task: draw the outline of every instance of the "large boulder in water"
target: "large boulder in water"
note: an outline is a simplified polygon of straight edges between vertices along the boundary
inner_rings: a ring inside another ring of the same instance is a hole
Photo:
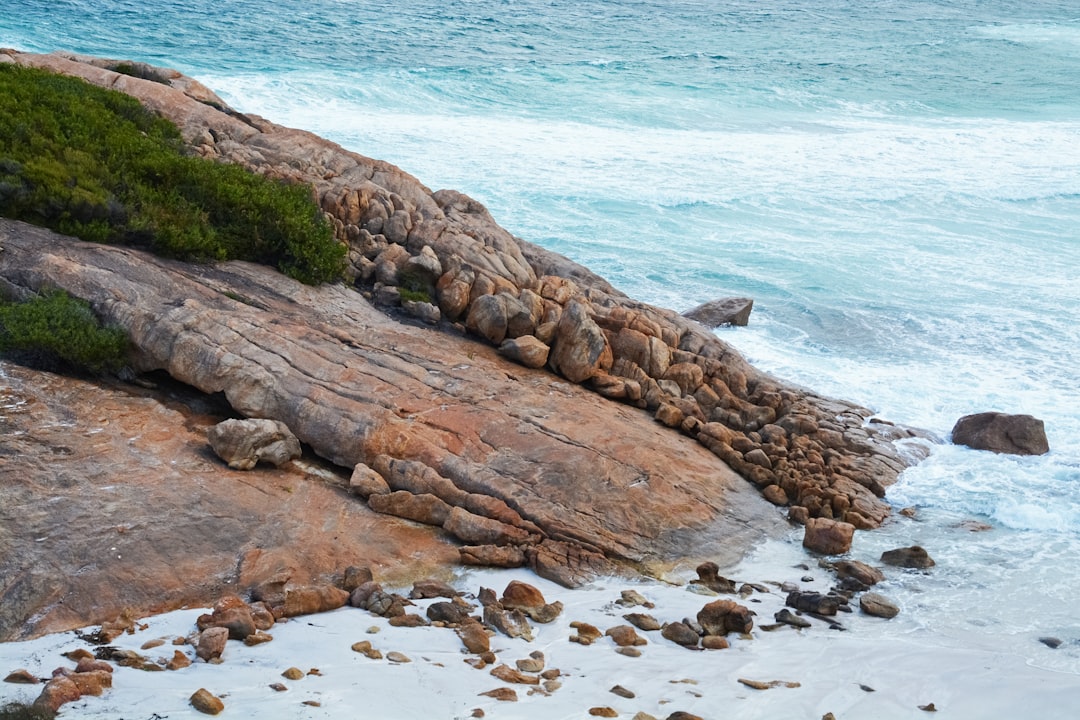
[[[999,453],[1023,455],[1040,455],[1049,452],[1049,447],[1043,421],[1029,415],[1013,415],[996,412],[987,412],[965,416],[959,419],[952,430],[952,443],[967,446],[976,449],[987,450]]]

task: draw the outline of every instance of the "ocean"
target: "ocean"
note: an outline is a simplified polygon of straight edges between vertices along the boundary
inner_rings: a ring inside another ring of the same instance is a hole
[[[632,297],[680,311],[721,296],[754,298],[750,326],[717,331],[760,368],[823,393],[856,401],[887,419],[928,429],[944,440],[960,416],[986,410],[1032,414],[1044,420],[1052,452],[1042,457],[999,456],[943,443],[888,491],[889,501],[916,514],[857,537],[852,556],[871,562],[889,548],[921,543],[938,563],[930,573],[893,573],[880,590],[899,602],[904,612],[881,631],[927,644],[1010,653],[1037,667],[1080,675],[1080,625],[1075,612],[1080,583],[1080,79],[1080,11],[1075,2],[992,0],[751,1],[685,0],[403,0],[394,4],[350,0],[1,0],[0,45],[41,53],[59,49],[175,67],[212,87],[235,108],[318,133],[360,153],[396,163],[433,188],[456,188],[482,201],[510,232],[583,263]],[[759,549],[751,562],[784,564],[805,560],[793,535]],[[1048,635],[1064,641],[1055,651],[1038,640]]]

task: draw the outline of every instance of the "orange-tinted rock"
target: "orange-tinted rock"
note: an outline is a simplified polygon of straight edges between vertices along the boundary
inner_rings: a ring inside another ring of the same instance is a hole
[[[284,607],[284,615],[288,617],[325,612],[342,607],[349,602],[350,593],[332,585],[321,585],[290,588],[286,591]]]
[[[855,529],[853,524],[823,518],[809,518],[806,523],[804,533],[803,546],[812,551],[828,555],[843,554],[850,549]]]
[[[76,683],[69,677],[61,675],[53,678],[48,681],[33,705],[44,707],[54,712],[58,712],[62,705],[78,700],[82,695]]]
[[[205,714],[214,715],[221,713],[224,709],[224,704],[222,700],[204,688],[199,688],[189,699],[190,704],[198,711]]]

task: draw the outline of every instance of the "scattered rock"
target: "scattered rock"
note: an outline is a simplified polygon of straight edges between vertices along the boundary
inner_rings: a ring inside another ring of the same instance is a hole
[[[305,678],[305,673],[298,668],[294,667],[290,667],[282,673],[282,676],[290,680],[299,680]]]
[[[629,625],[620,625],[608,629],[605,633],[606,636],[611,637],[615,644],[621,647],[648,645],[647,640],[638,635],[634,628]]]
[[[224,704],[221,699],[214,695],[204,688],[200,688],[189,699],[190,703],[196,710],[205,714],[214,715],[221,713],[224,709]]]
[[[268,462],[277,467],[302,456],[300,443],[285,423],[277,420],[265,419],[229,419],[215,425],[208,432],[208,439],[215,453],[234,470],[250,470],[260,461]]]
[[[497,605],[488,605],[484,607],[483,616],[484,623],[512,638],[521,637],[531,642],[533,638],[533,630],[524,614],[519,610],[508,611]]]
[[[577,631],[577,632],[570,637],[570,641],[585,645],[589,645],[604,635],[598,628],[590,624],[578,621],[574,621],[569,625]]]
[[[386,659],[391,662],[401,664],[412,663],[411,659],[406,655],[400,652],[395,651],[391,651],[386,654]]]
[[[262,631],[258,630],[246,637],[245,637],[243,641],[245,645],[250,647],[263,644],[270,642],[274,639],[271,635]]]
[[[1029,415],[1013,415],[996,412],[987,412],[965,416],[959,419],[952,430],[952,440],[954,444],[963,445],[976,449],[992,451],[996,453],[1024,455],[1040,455],[1050,452],[1043,421]]]
[[[737,678],[738,682],[748,687],[760,690],[764,690],[778,687],[797,688],[802,685],[797,682],[776,680],[770,681],[759,681],[742,678]]]
[[[46,682],[40,694],[33,704],[37,707],[45,707],[55,713],[64,704],[78,700],[82,695],[76,683],[67,676],[61,675],[52,678]]]
[[[491,670],[491,674],[499,679],[509,683],[533,685],[539,685],[540,680],[539,676],[528,674],[504,664],[500,664]]]
[[[479,622],[473,619],[467,619],[461,623],[457,629],[458,635],[466,649],[471,653],[478,654],[482,654],[490,651],[490,638],[485,629]]]
[[[71,673],[68,677],[74,682],[83,696],[99,696],[103,694],[104,690],[112,687],[112,675],[111,671],[95,670],[97,671],[81,672]]]
[[[507,702],[518,702],[518,697],[516,691],[511,688],[501,687],[485,692],[479,693],[480,696],[484,696],[491,697],[497,700]]]
[[[699,635],[687,625],[682,622],[673,622],[665,624],[662,628],[661,633],[664,638],[683,646],[690,648],[697,647],[699,640]]]
[[[610,690],[610,692],[624,698],[629,699],[636,697],[635,693],[628,689],[620,685],[614,685]]]
[[[806,519],[803,542],[803,546],[812,551],[827,555],[834,555],[846,553],[850,549],[855,529],[854,524],[819,517],[815,518]]]
[[[701,641],[703,649],[714,650],[727,649],[731,646],[729,642],[724,636],[708,635],[704,636]]]
[[[905,547],[883,552],[881,556],[881,561],[889,565],[907,568],[922,569],[927,569],[934,566],[935,562],[921,546]]]
[[[1051,649],[1055,649],[1059,648],[1062,644],[1062,640],[1056,637],[1040,637],[1039,641]]]
[[[510,582],[504,591],[500,603],[506,610],[518,610],[524,613],[536,622],[548,623],[554,620],[561,612],[563,606],[561,602],[547,603],[539,590],[530,584],[514,580]]]
[[[622,655],[636,658],[641,656],[641,651],[635,647],[631,646],[621,646],[616,648],[616,652]]]
[[[715,592],[722,593],[735,593],[736,589],[736,585],[734,581],[719,575],[719,566],[713,562],[704,562],[695,569],[699,577],[690,581],[691,585],[701,585]]]
[[[811,623],[807,620],[793,613],[785,607],[774,614],[775,620],[779,623],[783,623],[798,628],[807,628],[811,627]]]
[[[920,710],[928,712],[936,712],[937,710],[934,703],[930,703],[926,705],[922,705],[918,706]]]
[[[699,716],[683,711],[677,711],[670,714],[665,720],[704,720]]]
[[[196,646],[196,655],[201,659],[207,662],[221,658],[226,646],[227,641],[229,637],[229,630],[223,627],[211,627],[200,633]]]
[[[836,597],[825,595],[815,591],[793,591],[786,597],[786,605],[801,611],[808,612],[823,616],[834,616],[838,611],[840,602]]]
[[[593,707],[588,710],[590,716],[610,718],[618,717],[618,713],[612,708],[605,706],[601,707]]]
[[[184,653],[179,650],[174,650],[173,657],[166,663],[166,669],[172,671],[179,670],[190,666],[192,663],[189,657]]]
[[[890,619],[899,614],[899,607],[894,603],[880,594],[868,592],[860,595],[860,607],[863,612],[872,616]]]
[[[884,575],[880,570],[860,561],[852,560],[843,560],[833,564],[833,568],[837,575],[838,579],[844,579],[851,578],[856,580],[863,585],[868,587],[876,584],[884,580]]]
[[[411,628],[427,626],[429,623],[427,619],[415,613],[407,613],[389,618],[389,624],[394,627],[407,627]],[[443,603],[440,605],[451,605],[448,603]]]
[[[284,692],[288,690],[287,686],[283,684],[279,683],[273,683],[268,686],[277,692]]]
[[[706,635],[725,635],[729,632],[749,633],[753,626],[752,612],[746,607],[731,600],[717,600],[706,605],[697,613],[697,620]]]
[[[543,652],[539,651],[533,651],[528,658],[519,659],[515,663],[518,669],[523,672],[538,673],[543,672],[545,665],[545,656]]]
[[[654,631],[662,629],[660,623],[651,615],[640,613],[630,613],[623,615],[623,618],[639,629],[645,631]]]
[[[429,599],[439,597],[452,598],[460,596],[461,593],[446,582],[430,579],[426,579],[415,582],[409,594],[410,599]]]
[[[10,673],[4,678],[4,682],[19,684],[38,684],[40,679],[25,669],[18,669]]]

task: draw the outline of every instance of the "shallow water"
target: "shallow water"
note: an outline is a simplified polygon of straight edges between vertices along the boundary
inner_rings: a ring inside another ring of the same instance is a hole
[[[744,295],[756,299],[750,327],[719,331],[760,367],[821,392],[861,402],[888,419],[927,428],[945,438],[960,415],[987,410],[1030,413],[1045,420],[1052,451],[1041,458],[1004,457],[943,445],[889,491],[896,508],[917,507],[917,520],[899,519],[881,532],[860,534],[853,555],[870,561],[893,546],[922,543],[939,562],[932,573],[905,575],[887,588],[911,612],[892,627],[983,649],[1007,643],[1034,664],[1080,673],[1080,627],[1069,614],[1080,580],[1080,207],[1080,16],[1072,2],[820,2],[501,1],[372,3],[355,0],[251,0],[233,3],[9,0],[0,14],[0,44],[44,52],[58,48],[174,66],[204,81],[239,109],[320,133],[356,151],[397,163],[433,188],[452,187],[476,196],[512,232],[580,261],[635,297],[680,311],[717,296]],[[1044,634],[1066,640],[1056,652],[1037,642]],[[982,533],[956,527],[967,519],[992,526]],[[788,553],[784,542],[761,553]]]

